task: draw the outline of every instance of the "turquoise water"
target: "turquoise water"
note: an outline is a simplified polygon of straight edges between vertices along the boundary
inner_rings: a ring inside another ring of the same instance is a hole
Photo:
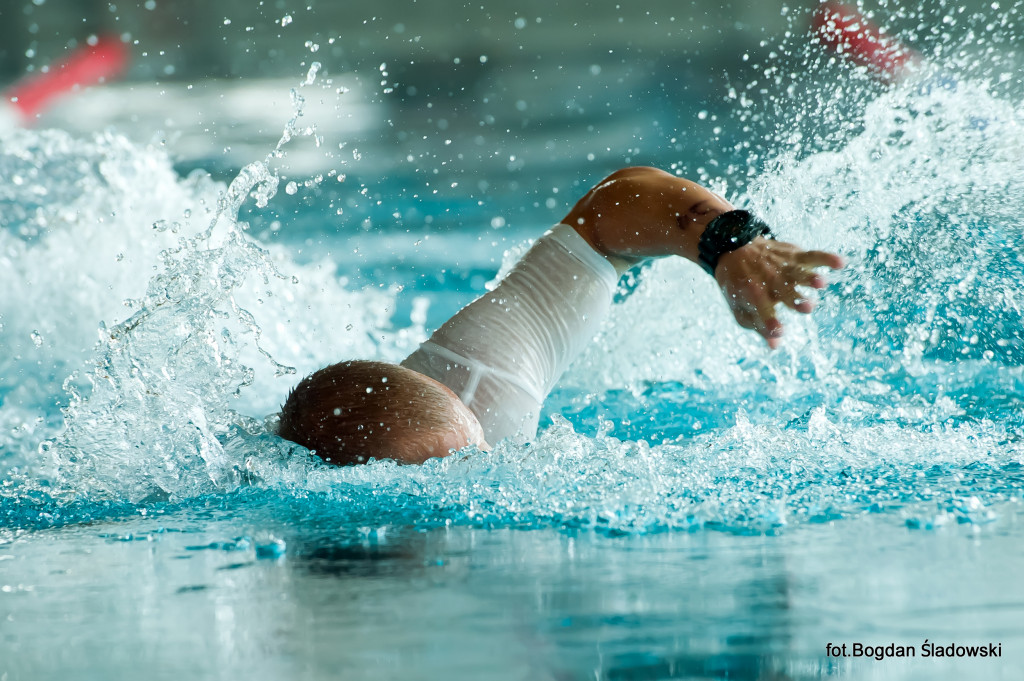
[[[655,96],[643,112],[622,105],[612,126],[584,119],[477,136],[476,121],[439,131],[436,120],[398,119],[399,127],[355,140],[323,139],[309,115],[295,117],[265,160],[174,162],[160,141],[147,145],[112,132],[87,137],[46,130],[5,135],[0,160],[0,671],[7,678],[208,678],[815,679],[1016,678],[1024,648],[1024,594],[1019,583],[1024,477],[1020,246],[1024,136],[1016,75],[966,68],[989,43],[970,38],[971,58],[947,46],[957,88],[907,86],[888,92],[793,49],[764,67],[780,77],[766,99],[674,104]],[[273,436],[273,413],[299,375],[346,357],[401,358],[460,305],[472,299],[590,184],[625,163],[656,164],[705,181],[764,214],[784,238],[849,257],[811,318],[787,318],[787,341],[776,353],[734,324],[714,287],[688,262],[658,261],[626,281],[606,328],[548,399],[545,426],[535,442],[402,467],[386,461],[345,469],[329,469]],[[830,658],[826,643],[917,646],[917,660]],[[920,659],[924,643],[1001,643],[1000,659]],[[306,100],[335,93],[326,76],[312,71],[295,93]],[[289,166],[300,150],[322,155],[323,168],[307,176]]]

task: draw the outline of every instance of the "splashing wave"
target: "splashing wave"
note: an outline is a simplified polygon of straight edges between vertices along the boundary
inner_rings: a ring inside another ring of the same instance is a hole
[[[393,320],[394,291],[352,290],[329,261],[299,266],[284,249],[259,244],[236,219],[239,205],[251,195],[266,202],[277,185],[265,163],[251,164],[227,189],[201,173],[179,179],[160,149],[135,146],[112,134],[79,141],[57,132],[15,134],[0,152],[3,216],[0,278],[12,295],[0,302],[0,369],[0,461],[8,472],[0,503],[10,525],[30,525],[47,513],[73,518],[256,488],[322,501],[354,522],[582,527],[617,533],[712,527],[758,532],[867,513],[894,513],[914,527],[986,522],[1021,497],[1022,358],[1019,238],[1023,205],[1020,110],[977,84],[963,83],[955,90],[896,89],[866,104],[862,127],[834,151],[782,157],[747,189],[747,196],[789,239],[846,253],[852,260],[811,319],[790,319],[785,349],[771,355],[729,319],[716,290],[687,263],[660,260],[645,273],[637,290],[615,309],[600,341],[574,367],[548,405],[559,415],[532,445],[466,453],[410,469],[386,461],[352,469],[326,469],[275,437],[261,415],[274,410],[298,372],[346,357],[401,358],[425,333],[416,323]],[[601,418],[609,420],[594,435],[583,434]]]

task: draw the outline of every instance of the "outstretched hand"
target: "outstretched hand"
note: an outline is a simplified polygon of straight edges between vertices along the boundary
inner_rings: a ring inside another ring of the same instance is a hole
[[[796,287],[825,288],[826,279],[815,272],[815,268],[828,267],[834,270],[842,268],[846,263],[839,255],[823,251],[806,251],[793,244],[759,238],[742,247],[722,255],[715,270],[715,276],[738,323],[745,328],[753,329],[763,336],[772,350],[778,346],[784,327],[776,316],[776,306],[780,303],[798,312],[806,314],[813,309],[814,303]]]

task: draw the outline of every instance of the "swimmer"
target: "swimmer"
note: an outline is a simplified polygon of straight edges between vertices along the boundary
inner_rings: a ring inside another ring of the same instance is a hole
[[[590,190],[554,228],[542,235],[497,287],[460,310],[399,365],[368,361],[349,361],[326,367],[303,379],[289,395],[281,411],[279,435],[314,451],[323,461],[338,465],[361,463],[372,457],[416,464],[472,445],[485,450],[503,438],[528,439],[535,434],[542,404],[559,377],[597,332],[610,307],[620,275],[650,257],[681,256],[698,264],[715,278],[739,324],[760,334],[772,349],[778,345],[784,328],[775,314],[779,303],[806,315],[814,305],[800,287],[822,288],[827,284],[816,268],[842,268],[840,256],[822,251],[806,251],[793,244],[774,240],[767,225],[697,184],[653,168],[635,167],[616,171]]]

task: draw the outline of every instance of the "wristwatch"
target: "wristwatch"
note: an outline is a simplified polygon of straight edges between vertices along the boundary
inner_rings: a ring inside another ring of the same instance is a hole
[[[747,210],[733,210],[721,214],[712,220],[707,226],[699,239],[698,248],[699,263],[703,269],[713,276],[720,257],[749,243],[759,236],[774,238],[767,224],[758,219]]]

